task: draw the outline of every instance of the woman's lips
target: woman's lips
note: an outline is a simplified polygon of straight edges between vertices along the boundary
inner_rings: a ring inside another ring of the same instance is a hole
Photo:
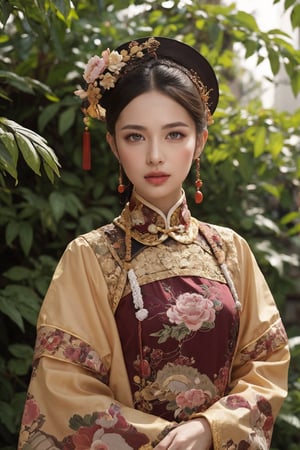
[[[164,183],[168,180],[169,176],[167,173],[161,172],[152,172],[154,173],[150,173],[145,176],[145,180],[149,183],[153,185],[160,185]]]

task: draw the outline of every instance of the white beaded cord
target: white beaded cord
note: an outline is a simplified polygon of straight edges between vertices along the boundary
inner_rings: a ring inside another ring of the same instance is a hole
[[[241,304],[239,300],[237,292],[235,288],[235,286],[229,272],[226,264],[224,263],[223,263],[219,265],[221,269],[225,278],[235,302],[235,305],[237,310],[241,310]]]
[[[135,273],[133,269],[132,268],[128,270],[128,278],[130,285],[132,293],[133,301],[135,308],[138,311],[135,313],[137,320],[142,321],[148,317],[148,311],[145,307],[144,309],[144,304],[141,290]]]

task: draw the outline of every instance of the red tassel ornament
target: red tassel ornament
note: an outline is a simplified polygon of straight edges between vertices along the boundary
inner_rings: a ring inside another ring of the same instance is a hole
[[[200,178],[200,160],[201,159],[197,158],[196,163],[196,178],[195,185],[196,189],[195,196],[195,203],[198,204],[202,203],[203,199],[203,194],[200,190],[203,184],[202,180]]]
[[[84,133],[83,131],[82,150],[82,168],[85,170],[90,170],[91,168],[91,153],[90,134],[88,128],[85,128]]]

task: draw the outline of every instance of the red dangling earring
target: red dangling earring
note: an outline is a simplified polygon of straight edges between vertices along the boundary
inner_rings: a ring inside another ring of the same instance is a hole
[[[196,160],[196,178],[195,185],[196,189],[195,196],[195,203],[198,204],[202,203],[203,199],[203,195],[200,189],[202,188],[203,183],[200,177],[200,158],[199,156]]]
[[[119,174],[118,183],[119,181],[118,187],[117,189],[119,194],[120,194],[124,193],[125,189],[125,186],[123,182],[122,169],[122,167],[120,163],[119,164]]]

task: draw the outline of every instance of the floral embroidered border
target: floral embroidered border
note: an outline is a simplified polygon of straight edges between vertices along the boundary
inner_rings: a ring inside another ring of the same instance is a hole
[[[21,429],[22,430],[19,448],[24,450],[43,449],[69,450],[100,449],[137,450],[143,448],[152,448],[148,438],[145,434],[138,431],[134,426],[130,424],[122,413],[121,407],[117,403],[112,403],[108,409],[103,411],[96,411],[83,417],[78,414],[74,414],[69,420],[69,427],[73,432],[60,440],[55,436],[44,431],[44,426],[47,421],[47,417],[41,413],[40,409],[38,404],[32,395],[28,394],[27,400],[25,406]]]
[[[281,319],[280,319],[274,324],[257,340],[253,342],[241,351],[241,361],[246,362],[250,360],[264,360],[269,354],[286,345],[287,341],[287,337],[285,329],[282,323]]]
[[[249,449],[259,449],[263,450],[269,448],[271,440],[274,421],[271,404],[266,398],[260,395],[256,395],[256,401],[255,405],[251,405],[243,395],[235,394],[221,400],[225,407],[229,409],[234,410],[241,408],[244,408],[250,411],[249,418],[250,426],[252,431],[250,432],[247,440],[242,440],[237,444],[231,439],[222,444],[222,450],[229,449],[227,450],[236,449],[246,450]]]
[[[93,372],[98,379],[107,385],[108,382],[108,371],[102,362],[100,357],[96,351],[87,343],[81,340],[81,339],[59,329],[45,326],[38,329],[34,356],[35,365],[42,356],[47,356],[78,365]]]

